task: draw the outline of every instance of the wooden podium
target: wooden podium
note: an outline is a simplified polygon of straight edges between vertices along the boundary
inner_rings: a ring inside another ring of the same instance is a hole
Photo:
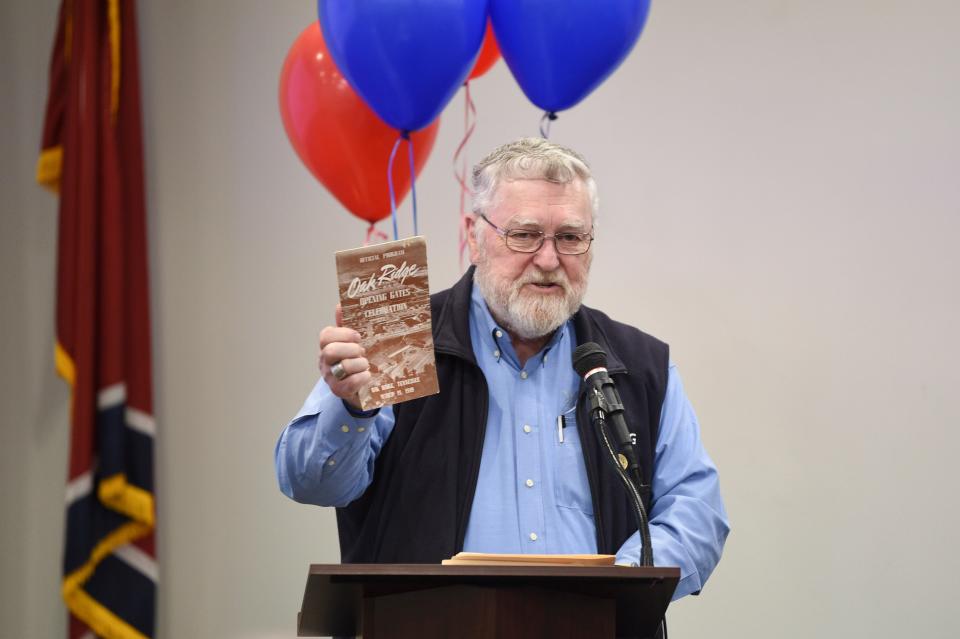
[[[447,638],[472,639],[553,638],[653,637],[679,580],[679,568],[673,567],[494,566],[415,564],[319,564],[310,566],[298,621],[298,636],[361,636],[365,639]]]

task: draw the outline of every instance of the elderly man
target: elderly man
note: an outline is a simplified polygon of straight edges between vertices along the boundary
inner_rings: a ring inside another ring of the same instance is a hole
[[[431,297],[440,394],[368,412],[359,411],[356,393],[371,378],[357,332],[333,325],[320,331],[319,381],[298,415],[284,430],[274,451],[280,490],[297,501],[336,507],[343,562],[436,563],[461,551],[517,553],[616,553],[618,563],[639,564],[641,543],[630,501],[588,422],[582,382],[570,364],[576,344],[596,341],[609,355],[608,370],[617,384],[632,431],[636,433],[650,527],[654,564],[680,566],[682,576],[674,598],[699,591],[718,561],[729,529],[715,467],[701,445],[698,423],[664,343],[581,304],[587,285],[598,202],[596,184],[586,163],[576,152],[540,139],[522,139],[496,149],[474,168],[474,215],[465,220],[473,266],[456,285]]]

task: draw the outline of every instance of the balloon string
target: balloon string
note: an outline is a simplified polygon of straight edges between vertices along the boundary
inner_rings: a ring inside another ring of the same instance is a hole
[[[403,133],[397,139],[390,154],[387,171],[388,186],[391,208],[391,214],[394,240],[399,240],[396,206],[396,202],[394,188],[392,177],[392,172],[395,156],[400,143],[403,139]]]
[[[546,111],[541,119],[539,128],[541,137],[545,139],[549,139],[550,127],[551,122],[557,119],[558,117],[556,113],[551,111]]]
[[[372,243],[371,240],[375,238],[379,242],[388,240],[388,236],[380,230],[376,229],[375,225],[372,221],[367,230],[364,246],[368,246]]]
[[[413,215],[413,222],[414,236],[419,235],[418,230],[417,207],[417,200],[415,182],[416,181],[415,170],[413,146],[413,142],[408,132],[404,132],[402,135],[407,141],[409,169],[411,184],[412,211]]]
[[[463,268],[464,254],[467,243],[464,231],[463,219],[468,213],[466,206],[467,198],[472,197],[472,191],[467,182],[467,157],[465,152],[467,144],[474,131],[477,122],[475,105],[470,94],[470,84],[468,80],[464,85],[465,91],[464,126],[465,134],[457,148],[453,158],[454,176],[460,187],[460,214],[459,237],[459,256],[461,272]]]

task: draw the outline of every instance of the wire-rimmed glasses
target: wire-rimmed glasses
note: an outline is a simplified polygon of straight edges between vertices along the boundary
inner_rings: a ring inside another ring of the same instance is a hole
[[[483,214],[478,215],[491,226],[504,241],[507,248],[516,252],[525,253],[535,253],[540,249],[546,239],[552,240],[557,253],[567,255],[579,255],[587,252],[594,238],[591,232],[581,233],[565,232],[548,235],[541,230],[523,229],[503,229],[494,224]]]

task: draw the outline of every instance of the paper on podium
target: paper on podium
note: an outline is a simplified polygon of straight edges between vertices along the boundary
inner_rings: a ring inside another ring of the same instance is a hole
[[[532,566],[560,565],[575,566],[613,566],[615,562],[615,555],[581,554],[504,554],[461,552],[453,557],[442,561],[442,565],[489,565]]]

